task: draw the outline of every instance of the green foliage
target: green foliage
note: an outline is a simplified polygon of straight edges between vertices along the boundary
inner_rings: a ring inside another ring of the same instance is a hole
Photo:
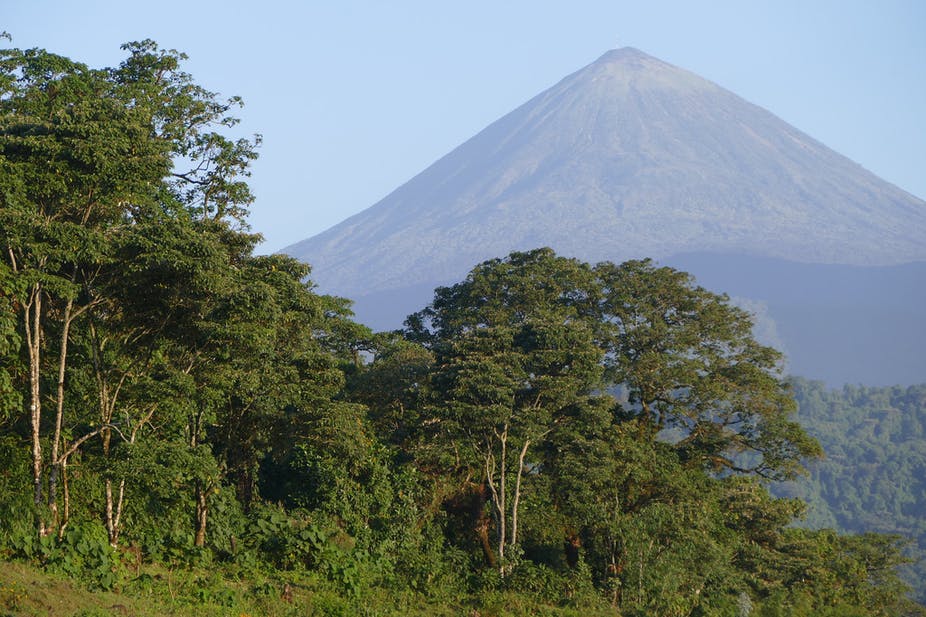
[[[49,567],[84,582],[92,589],[110,590],[126,575],[118,552],[109,544],[106,532],[101,525],[88,523],[69,527],[61,541],[43,557]]]
[[[608,352],[608,367],[613,383],[624,385],[631,407],[657,431],[671,431],[676,437],[675,446],[686,459],[715,473],[744,472],[777,479],[793,477],[801,473],[803,460],[821,455],[820,446],[789,417],[796,407],[780,377],[780,353],[755,341],[752,335],[752,319],[747,313],[729,304],[727,296],[719,296],[695,285],[690,275],[643,260],[616,265],[604,262],[596,267],[601,296],[600,319],[604,326],[603,343]]]
[[[4,262],[0,262],[0,323],[0,427],[15,415],[15,411],[21,407],[21,394],[14,386],[19,360],[16,352],[19,348],[20,338],[16,328],[16,315],[13,308],[12,298],[8,294],[6,290],[12,286],[12,273],[9,268]]]
[[[926,615],[922,607],[903,597],[907,587],[901,583],[896,573],[896,565],[905,561],[901,554],[902,543],[895,537],[872,534],[857,536],[841,536],[830,530],[811,531],[790,529],[781,550],[790,556],[789,560],[780,564],[783,585],[762,597],[760,614],[779,615]]]
[[[35,540],[31,520],[23,513],[29,513],[34,506],[29,494],[28,479],[28,453],[19,439],[15,435],[3,434],[0,438],[0,554],[11,552],[15,554],[25,554],[27,546],[31,547]]]
[[[926,386],[872,388],[852,385],[836,390],[825,388],[822,383],[794,379],[791,384],[799,406],[798,419],[823,445],[827,454],[826,458],[811,465],[809,478],[776,486],[775,493],[796,497],[808,503],[808,516],[801,524],[811,528],[832,527],[851,533],[875,532],[900,535],[914,541],[904,550],[914,562],[899,568],[920,602],[926,602],[922,583],[926,578],[926,429]]]

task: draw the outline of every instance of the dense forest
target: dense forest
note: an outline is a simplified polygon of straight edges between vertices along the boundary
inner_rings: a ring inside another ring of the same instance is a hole
[[[876,388],[861,386],[846,386],[839,390],[828,390],[821,383],[792,379],[792,386],[799,408],[796,418],[823,446],[826,456],[809,464],[809,476],[774,487],[774,492],[782,496],[798,498],[808,503],[808,512],[801,524],[815,528],[827,527],[855,533],[870,531],[902,535],[916,540],[906,550],[916,562],[901,568],[905,579],[911,583],[920,602],[926,604],[926,591],[922,583],[926,578],[926,385]]]
[[[254,255],[259,238],[244,223],[252,198],[246,182],[260,139],[235,137],[234,100],[222,101],[182,71],[183,56],[147,41],[125,45],[126,59],[116,68],[98,69],[40,50],[0,51],[0,557],[71,577],[89,588],[160,597],[177,614],[388,614],[853,615],[923,615],[897,574],[906,544],[898,535],[850,534],[795,526],[806,505],[770,495],[769,482],[797,479],[823,449],[793,418],[796,407],[778,352],[753,340],[750,315],[695,284],[689,275],[645,260],[591,265],[539,248],[478,264],[462,282],[443,288],[397,332],[375,334],[350,320],[349,301],[314,293],[308,266],[284,255]],[[14,614],[19,597],[2,588],[0,609]]]

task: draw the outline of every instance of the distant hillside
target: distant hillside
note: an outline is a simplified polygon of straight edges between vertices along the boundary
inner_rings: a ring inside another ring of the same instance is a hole
[[[283,250],[313,264],[313,277],[323,291],[356,299],[359,319],[378,327],[396,327],[404,314],[418,308],[435,285],[459,280],[473,264],[517,250],[549,245],[559,253],[591,261],[649,257],[669,262],[680,253],[716,254],[735,264],[745,256],[809,264],[888,266],[926,260],[926,203],[886,182],[769,113],[709,81],[631,48],[611,51],[497,121],[370,208],[323,233]],[[926,328],[907,317],[877,310],[866,318],[872,323],[890,322],[906,331],[903,339],[926,343]],[[806,329],[809,322],[794,325],[806,308],[799,305],[768,313],[784,332]],[[809,376],[853,380],[866,377],[857,371],[808,372]],[[785,340],[795,365],[807,364],[794,340]],[[856,310],[834,297],[835,316]],[[891,339],[881,339],[879,355],[893,356]],[[926,379],[926,364],[920,362],[912,381]],[[701,281],[715,278],[711,270],[692,270]],[[816,366],[840,366],[839,358],[829,356]],[[892,370],[907,364],[886,362],[878,365]],[[870,356],[876,351],[867,346],[858,353]],[[834,348],[835,339],[815,345]],[[839,338],[862,333],[839,331]],[[921,273],[915,284],[926,285]]]
[[[902,388],[847,387],[829,390],[819,383],[796,379],[794,387],[799,406],[798,420],[824,447],[826,459],[811,464],[809,477],[777,486],[775,492],[781,496],[797,497],[809,503],[807,526],[815,528],[830,527],[853,533],[871,531],[900,534],[913,540],[909,554],[918,561],[904,569],[904,577],[911,585],[919,602],[926,603],[926,384]]]

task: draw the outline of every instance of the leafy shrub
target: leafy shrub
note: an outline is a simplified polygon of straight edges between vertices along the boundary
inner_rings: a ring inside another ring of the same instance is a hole
[[[512,590],[532,593],[545,601],[556,602],[563,597],[564,580],[562,576],[547,566],[533,563],[529,561],[524,561],[514,568],[505,581],[506,587]]]
[[[0,554],[6,553],[11,556],[32,557],[36,551],[35,532],[29,515],[34,511],[30,488],[25,481],[29,477],[28,464],[28,453],[20,439],[11,435],[0,436]]]
[[[363,552],[354,550],[354,540],[333,525],[324,525],[296,512],[287,513],[281,509],[270,506],[256,508],[244,538],[261,560],[273,567],[285,570],[304,568],[318,571],[351,595],[358,595],[361,585],[362,564],[366,556]]]
[[[51,545],[45,556],[47,566],[84,583],[91,589],[110,590],[124,577],[125,568],[117,551],[109,545],[107,534],[100,524],[81,523],[70,526],[59,543]]]

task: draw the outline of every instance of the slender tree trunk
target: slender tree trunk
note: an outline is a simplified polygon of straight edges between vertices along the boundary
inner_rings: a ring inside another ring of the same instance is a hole
[[[207,519],[208,515],[208,497],[207,490],[202,480],[197,479],[195,483],[194,495],[195,499],[195,525],[194,546],[202,548],[205,544]],[[190,448],[195,448],[198,444],[198,435],[201,427],[202,417],[202,411],[191,417],[189,426],[190,428]]]
[[[496,470],[496,461],[493,451],[494,442],[487,438],[486,443],[485,464],[486,484],[490,491],[493,507],[493,512],[498,530],[497,547],[498,562],[503,569],[505,545],[506,517],[504,492],[505,488],[505,470],[503,458],[499,472],[500,478],[499,486],[496,486],[495,474]],[[502,444],[502,457],[505,453],[506,431],[500,435],[496,432],[496,436]],[[504,570],[500,569],[500,573],[504,574]]]
[[[105,499],[106,521],[109,543],[114,548],[118,547],[118,542],[121,530],[121,517],[123,509],[124,496],[125,492],[125,479],[120,480],[116,497],[113,496],[113,484],[111,479],[107,478],[105,482]]]
[[[124,476],[120,481],[114,519],[114,524],[115,536],[112,541],[114,548],[117,544],[121,528],[121,519],[126,492],[126,479]],[[149,407],[147,411],[132,428],[128,442],[130,446],[136,443],[139,431],[147,424],[149,423],[157,408],[156,403]],[[113,397],[113,409],[114,409],[118,388],[117,392]]]
[[[118,541],[120,533],[120,523],[124,498],[125,480],[120,480],[116,496],[114,498],[113,482],[112,478],[106,477],[104,484],[105,502],[105,523],[107,531],[109,543],[115,549],[118,545]],[[103,432],[104,446],[104,455],[108,460],[111,444],[111,430],[106,428]]]
[[[112,423],[121,387],[129,375],[126,371],[117,382],[111,389],[104,360],[104,348],[107,340],[100,338],[99,332],[91,320],[90,328],[92,353],[97,389],[104,457],[108,463],[111,454]],[[113,478],[108,476],[104,480],[104,493],[105,497],[104,516],[110,545],[117,548],[121,529],[121,518],[123,507],[126,481],[124,477],[119,480],[117,493],[114,497]],[[138,428],[137,426],[132,429],[130,442],[134,443]],[[151,418],[149,414],[142,423]],[[125,439],[124,433],[118,433]]]
[[[490,439],[486,440],[487,451],[485,455],[486,483],[491,493],[498,526],[497,550],[499,571],[503,576],[510,571],[511,565],[505,563],[506,552],[509,546],[516,546],[518,539],[519,511],[522,483],[526,457],[531,441],[527,438],[519,451],[516,476],[514,480],[514,490],[509,503],[507,463],[509,431],[510,427],[506,424],[501,433],[494,431],[494,435],[500,446],[500,457],[497,462],[493,453],[494,442]],[[498,487],[495,483],[496,467],[498,474]]]
[[[50,458],[50,467],[48,477],[47,502],[48,514],[49,518],[48,523],[48,534],[54,533],[59,527],[59,515],[57,499],[57,486],[60,472],[60,468],[59,464],[54,463],[54,454]]]
[[[112,546],[116,546],[118,535],[118,531],[116,525],[112,478],[108,474],[108,470],[105,470],[106,476],[104,480],[104,495],[105,499],[104,510],[104,516],[109,542]],[[108,460],[110,452],[112,433],[112,429],[106,428],[101,432],[103,447],[103,458]],[[101,419],[105,424],[106,418],[105,402],[101,400]]]
[[[118,496],[116,503],[116,510],[114,520],[114,528],[116,532],[113,542],[114,548],[118,542],[118,539],[121,528],[121,518],[123,511],[123,506],[125,494],[125,486],[126,482],[124,478],[120,480]]]
[[[111,546],[116,547],[117,545],[119,532],[118,527],[118,516],[117,507],[113,495],[113,481],[109,474],[109,469],[105,470],[104,491],[105,502],[104,507],[104,516],[109,542]],[[110,454],[112,434],[112,429],[107,427],[102,430],[101,435],[103,443],[103,458],[108,462]],[[108,424],[108,412],[105,398],[101,398],[101,421],[104,425]]]
[[[205,544],[208,509],[207,500],[207,492],[201,481],[197,481],[196,488],[196,525],[194,542],[194,546],[202,548]]]
[[[54,435],[51,445],[50,465],[47,501],[50,519],[50,526],[53,530],[58,528],[59,520],[57,497],[57,485],[61,463],[59,456],[61,449],[61,435],[63,422],[65,378],[70,325],[72,321],[73,300],[69,299],[66,304],[64,313],[59,353],[58,372],[56,395],[56,415]]]
[[[69,522],[69,507],[70,503],[69,498],[69,486],[67,472],[67,457],[64,457],[61,464],[62,498],[63,505],[61,522],[58,528],[58,538],[62,539]]]
[[[107,502],[113,504],[111,516],[108,516],[108,529],[111,530],[109,535],[110,543],[115,549],[118,545],[118,542],[121,531],[121,523],[126,492],[126,478],[122,477],[119,482],[117,497],[113,502],[109,486],[107,486]],[[133,427],[127,442],[131,445],[135,444],[138,434],[142,427],[150,421],[156,409],[156,405],[152,405],[147,412]],[[118,387],[111,401],[109,416],[110,420],[114,414],[114,410]]]
[[[518,517],[522,478],[525,458],[531,441],[526,439],[519,455],[514,498],[513,500],[512,513],[511,536],[511,546],[517,545],[518,527]]]
[[[44,506],[42,481],[44,464],[41,441],[41,388],[40,381],[42,289],[36,284],[31,291],[29,301],[24,308],[24,327],[29,355],[30,405],[30,418],[31,428],[33,496],[35,511],[34,524],[38,536],[45,536],[47,531],[42,510]]]
[[[506,534],[507,530],[506,485],[506,464],[507,448],[508,426],[506,425],[501,437],[500,475],[498,508],[499,512],[499,526],[498,551],[499,559],[502,569],[504,567],[506,543],[507,539]]]
[[[118,534],[115,524],[114,511],[114,504],[112,486],[112,479],[106,478],[104,483],[105,501],[105,521],[109,542],[115,548]]]

